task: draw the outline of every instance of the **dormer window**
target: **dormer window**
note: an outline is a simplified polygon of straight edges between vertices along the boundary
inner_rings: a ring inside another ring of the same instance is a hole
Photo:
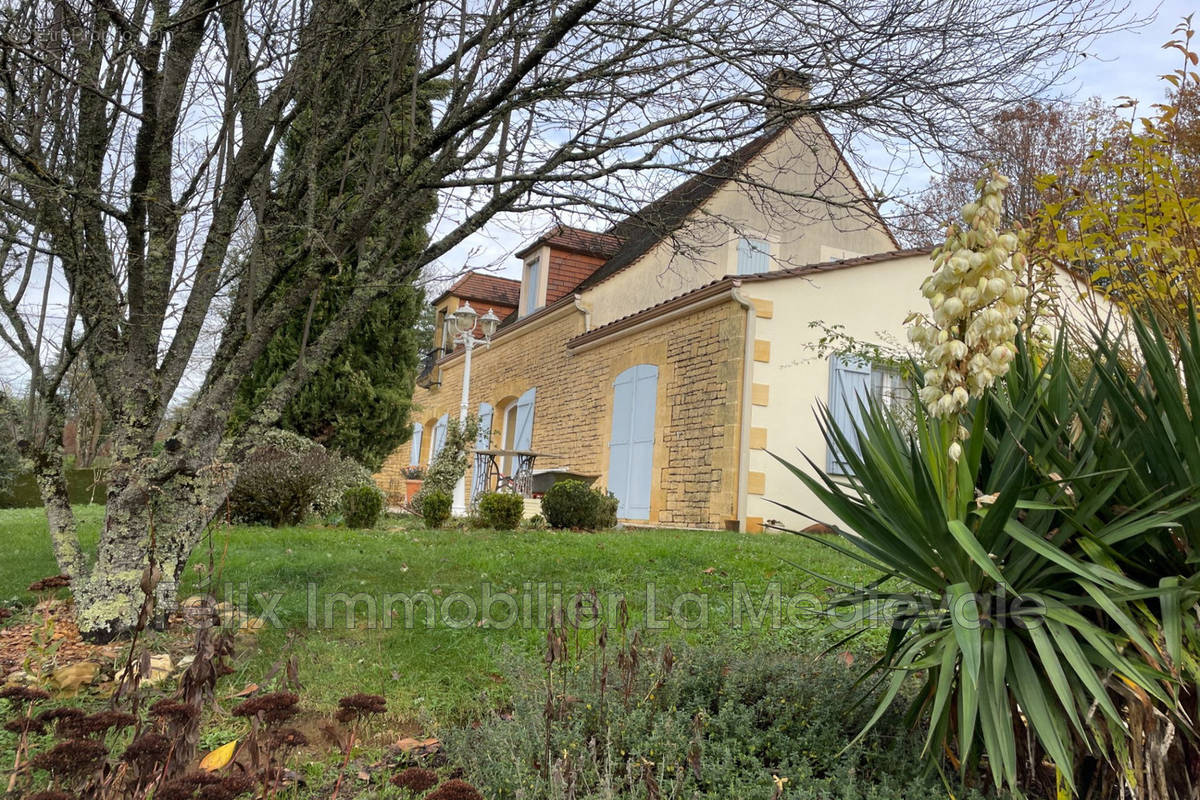
[[[541,249],[528,256],[524,262],[522,288],[522,306],[521,315],[525,316],[534,312],[541,306],[540,298],[541,258]]]

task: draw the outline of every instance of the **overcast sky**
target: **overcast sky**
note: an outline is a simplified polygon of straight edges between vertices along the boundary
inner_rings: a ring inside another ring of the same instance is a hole
[[[1130,13],[1156,16],[1153,22],[1137,30],[1110,35],[1099,41],[1070,79],[1060,90],[1063,95],[1081,99],[1096,96],[1115,106],[1122,98],[1135,98],[1144,106],[1162,99],[1165,85],[1158,76],[1179,68],[1183,61],[1176,50],[1162,50],[1162,44],[1173,38],[1172,31],[1184,17],[1200,9],[1200,0],[1165,0],[1157,4],[1136,0],[1130,0]],[[442,259],[439,271],[442,275],[460,273],[469,267],[519,279],[519,263],[511,254],[549,224],[549,220],[537,220],[526,214],[521,220],[499,219],[473,236]],[[905,183],[910,186],[924,186],[930,174],[922,170],[908,175]],[[439,287],[444,281],[436,281],[432,285]]]

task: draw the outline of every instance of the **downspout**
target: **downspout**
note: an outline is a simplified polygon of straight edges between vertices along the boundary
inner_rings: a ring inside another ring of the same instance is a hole
[[[575,293],[573,302],[576,308],[583,313],[584,317],[585,328],[584,331],[585,333],[591,330],[591,316],[590,305],[585,304],[582,299],[582,295],[576,294]]]
[[[742,281],[734,279],[730,296],[746,310],[742,381],[742,394],[740,408],[740,432],[738,448],[738,463],[737,514],[739,530],[745,531],[747,527],[748,484],[749,464],[749,447],[752,409],[752,391],[754,372],[754,350],[756,319],[756,308],[740,291]]]

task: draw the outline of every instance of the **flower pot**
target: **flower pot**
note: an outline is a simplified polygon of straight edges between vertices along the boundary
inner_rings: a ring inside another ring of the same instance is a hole
[[[405,484],[405,502],[411,502],[412,498],[419,491],[424,481],[420,479],[406,479]]]

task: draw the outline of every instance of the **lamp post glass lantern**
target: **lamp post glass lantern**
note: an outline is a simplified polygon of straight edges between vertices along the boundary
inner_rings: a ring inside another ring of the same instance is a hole
[[[487,348],[500,320],[491,308],[481,318],[467,301],[452,314],[457,332],[454,340],[464,346],[464,367],[459,419],[460,430],[465,426],[468,413],[471,372],[471,361],[473,347],[481,342]],[[459,478],[455,486],[452,513],[456,516],[465,516],[466,512],[465,475]],[[473,334],[477,323],[481,329],[483,336],[479,339]]]

